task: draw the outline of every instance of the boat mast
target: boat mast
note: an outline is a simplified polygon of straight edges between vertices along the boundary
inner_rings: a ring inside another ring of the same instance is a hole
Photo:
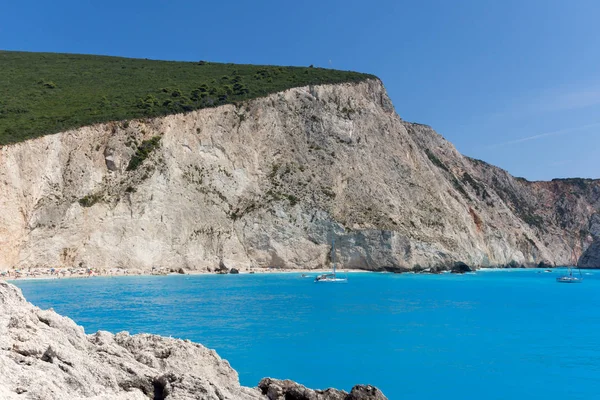
[[[332,241],[332,255],[333,269],[333,273],[334,279],[336,274],[335,257],[335,238],[333,238]]]
[[[576,249],[574,245],[573,249],[574,263],[574,267],[577,267],[578,269],[579,274],[581,278],[582,280],[583,278],[581,272],[581,270],[578,264],[579,257],[577,257],[577,255],[575,251]]]

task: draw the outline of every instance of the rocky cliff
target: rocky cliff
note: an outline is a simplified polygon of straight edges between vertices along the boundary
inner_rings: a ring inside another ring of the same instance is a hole
[[[0,268],[39,266],[69,266],[141,268],[166,267],[200,270],[215,269],[220,263],[237,268],[260,267],[319,268],[328,266],[331,238],[336,237],[337,259],[347,268],[404,270],[448,267],[459,261],[472,266],[571,264],[592,244],[591,217],[600,211],[600,181],[578,179],[528,183],[486,163],[462,156],[451,144],[427,126],[405,122],[396,113],[380,81],[370,80],[360,83],[315,86],[292,89],[248,102],[153,119],[95,125],[0,148]]]
[[[591,244],[583,254],[579,260],[578,265],[581,268],[600,268],[600,214],[594,214],[590,220],[589,235],[593,238],[593,242]]]
[[[350,393],[334,389],[313,391],[291,381],[280,381],[267,378],[262,380],[257,388],[240,387],[236,371],[214,351],[192,342],[144,334],[131,336],[125,332],[116,335],[102,331],[88,335],[70,319],[61,316],[50,310],[41,310],[25,301],[19,289],[0,280],[0,398],[4,400],[22,399],[35,400],[87,399],[134,400],[193,400],[282,400],[292,398],[300,400],[387,400],[381,391],[371,386],[356,385]]]

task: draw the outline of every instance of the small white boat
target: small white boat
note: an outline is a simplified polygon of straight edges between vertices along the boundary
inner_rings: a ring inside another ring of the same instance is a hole
[[[568,276],[562,276],[564,277],[560,277],[556,278],[557,282],[564,283],[580,283],[584,280],[581,278],[574,277]]]
[[[315,282],[332,282],[343,283],[347,283],[348,279],[346,278],[341,278],[337,277],[335,273],[331,273],[333,274],[325,274],[319,275],[315,278]]]
[[[573,276],[573,274],[571,268],[572,267],[568,267],[568,275],[566,275],[556,278],[556,281],[560,283],[579,283],[583,282],[583,278],[581,275],[581,271],[579,270],[580,277]]]
[[[335,254],[335,242],[336,241],[332,240],[332,259],[333,269],[332,273],[323,274],[319,275],[315,278],[315,282],[320,282],[341,283],[348,283],[348,277],[339,277],[336,275]]]
[[[334,275],[332,274],[322,274],[324,275],[320,275],[315,278],[315,282],[332,282],[343,283],[347,283],[347,278],[338,278]]]

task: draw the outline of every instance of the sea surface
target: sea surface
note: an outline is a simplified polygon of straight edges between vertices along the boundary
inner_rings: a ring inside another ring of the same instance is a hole
[[[565,284],[554,282],[560,271],[518,270],[483,271],[462,275],[438,275],[351,273],[347,284],[316,283],[297,274],[213,275],[146,277],[133,277],[15,281],[29,301],[42,308],[49,307],[83,325],[89,334],[97,330],[143,332],[190,339],[213,348],[237,370],[243,385],[255,386],[262,377],[290,378],[312,388],[335,387],[348,390],[356,383],[376,384],[390,399],[600,399],[600,271],[586,272],[582,284]]]

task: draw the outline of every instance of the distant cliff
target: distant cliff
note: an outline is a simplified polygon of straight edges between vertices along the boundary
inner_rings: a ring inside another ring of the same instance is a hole
[[[533,266],[543,263],[555,265],[571,264],[594,244],[593,215],[600,212],[600,180],[571,179],[535,183],[514,177],[499,168],[464,156],[428,126],[406,123],[396,114],[380,80],[372,79],[363,82],[301,87],[241,103],[151,119],[100,124],[51,135],[0,148],[0,267],[58,266],[119,267],[129,268],[182,267],[189,269],[214,269],[221,263],[234,268],[258,267],[321,268],[329,265],[330,241],[335,236],[338,263],[349,268],[401,270],[451,267],[458,260],[472,266]],[[582,267],[600,267],[592,256]]]
[[[593,241],[589,247],[585,251],[579,260],[578,265],[581,268],[600,268],[600,214],[594,214],[591,218],[588,231],[593,239]]]

